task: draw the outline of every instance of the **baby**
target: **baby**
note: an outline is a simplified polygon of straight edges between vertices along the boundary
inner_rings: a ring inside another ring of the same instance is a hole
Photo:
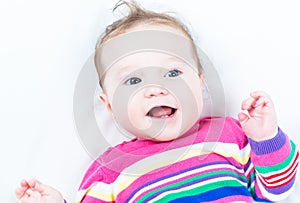
[[[122,2],[115,6],[126,5],[131,9],[128,15],[109,26],[96,47],[95,62],[102,91],[100,98],[112,115],[121,129],[136,137],[130,141],[125,142],[109,149],[94,161],[86,173],[80,186],[76,202],[218,202],[227,202],[278,201],[284,199],[291,193],[295,180],[299,154],[295,145],[278,126],[274,106],[269,96],[261,91],[254,91],[241,105],[241,111],[238,115],[238,120],[228,117],[205,117],[200,119],[203,108],[202,90],[204,83],[203,72],[194,42],[187,28],[175,18],[168,15],[142,9],[134,2]],[[34,179],[32,180],[22,180],[21,187],[16,190],[19,203],[41,202],[46,203],[61,203],[66,202],[60,192]]]

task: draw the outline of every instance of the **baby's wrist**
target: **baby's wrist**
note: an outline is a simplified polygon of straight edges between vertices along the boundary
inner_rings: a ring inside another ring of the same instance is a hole
[[[248,135],[246,132],[246,136],[252,140],[256,142],[260,142],[270,140],[275,137],[278,134],[279,130],[278,132],[278,127],[279,126],[275,125],[270,129],[261,130],[254,132],[250,132],[253,133]]]
[[[276,134],[271,137],[270,138],[265,140],[259,141],[253,140],[255,139],[248,138],[252,151],[257,155],[261,155],[271,153],[278,150],[284,145],[286,141],[286,137],[285,135],[279,127],[278,126]]]
[[[277,135],[279,131],[278,132],[278,127],[275,127],[273,131],[266,133],[265,134],[266,136],[261,137],[258,139],[253,138],[252,140],[257,141],[255,142],[260,142],[270,140],[276,136],[277,136]]]

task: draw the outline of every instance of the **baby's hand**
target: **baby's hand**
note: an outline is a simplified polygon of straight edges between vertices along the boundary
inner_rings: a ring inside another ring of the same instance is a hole
[[[261,141],[273,138],[278,133],[277,118],[273,103],[269,96],[264,92],[260,91],[256,91],[251,93],[249,98],[242,102],[241,109],[247,111],[248,114],[241,112],[238,115],[239,120],[242,127],[244,131],[247,136],[255,141]]]
[[[22,180],[20,184],[21,185],[20,187],[16,189],[16,194],[18,198],[18,202],[16,203],[64,203],[64,200],[60,192],[51,187],[47,185],[45,185],[34,179],[30,179],[32,180]]]

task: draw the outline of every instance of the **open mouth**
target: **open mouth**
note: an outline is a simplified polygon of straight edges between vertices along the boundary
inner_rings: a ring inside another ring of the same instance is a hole
[[[178,110],[172,107],[166,106],[156,106],[158,107],[153,107],[147,114],[147,116],[154,118],[167,118],[172,117],[176,112]]]

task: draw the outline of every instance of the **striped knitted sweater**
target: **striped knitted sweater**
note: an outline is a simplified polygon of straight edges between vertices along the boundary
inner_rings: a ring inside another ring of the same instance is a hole
[[[207,117],[200,120],[192,129],[179,139],[168,142],[158,142],[136,139],[109,149],[96,160],[92,164],[85,175],[79,189],[77,202],[91,203],[110,202],[231,202],[238,201],[242,202],[263,201],[278,201],[287,197],[291,191],[294,185],[299,154],[294,143],[279,129],[278,134],[270,140],[258,142],[248,139],[243,132],[237,120],[229,117],[223,118]]]

